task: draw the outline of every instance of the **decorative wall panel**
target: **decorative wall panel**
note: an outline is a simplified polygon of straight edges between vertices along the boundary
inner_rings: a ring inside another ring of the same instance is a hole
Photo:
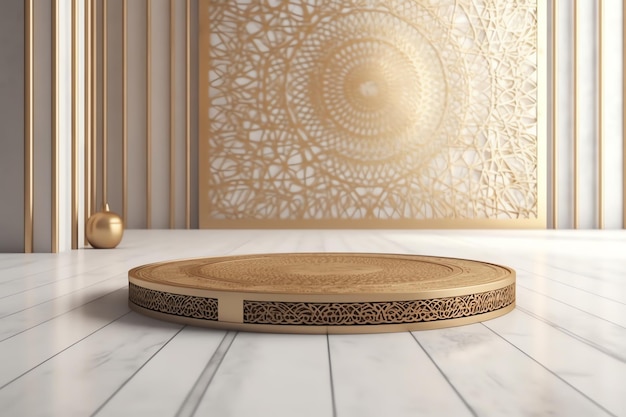
[[[545,226],[545,172],[543,103],[542,12],[536,1],[448,0],[433,2],[412,0],[292,1],[200,1],[200,227],[520,227]]]

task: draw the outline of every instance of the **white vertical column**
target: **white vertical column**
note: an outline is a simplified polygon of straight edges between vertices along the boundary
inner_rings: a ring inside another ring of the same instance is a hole
[[[603,94],[604,124],[604,183],[605,187],[604,200],[604,221],[606,229],[618,229],[622,227],[623,193],[622,148],[623,127],[622,96],[622,72],[623,68],[622,33],[622,0],[604,0],[603,35],[603,54],[604,60],[602,66],[604,90]]]
[[[622,83],[623,54],[622,49],[622,0],[604,0],[604,17],[600,29],[597,3],[578,0],[578,33],[573,17],[574,2],[560,0],[559,5],[558,75],[557,126],[559,145],[557,157],[558,175],[558,210],[559,228],[571,228],[575,226],[574,211],[578,204],[579,228],[595,228],[599,226],[600,186],[599,175],[602,161],[604,191],[602,196],[605,229],[622,228],[623,198],[622,142],[623,138]],[[603,158],[599,156],[600,103],[603,111],[602,125],[603,147]],[[599,62],[599,44],[600,32],[602,36],[603,63]],[[578,164],[575,160],[575,145],[576,129],[578,129]],[[604,89],[601,95],[598,89],[600,75],[601,70]],[[575,192],[576,175],[578,178],[578,199]],[[574,109],[574,101],[577,97],[579,110]],[[573,83],[576,75],[579,83]]]
[[[60,253],[71,249],[71,206],[72,184],[71,166],[72,160],[72,77],[71,65],[72,59],[72,23],[71,0],[56,0],[58,4],[58,19],[57,26],[58,34],[57,38],[59,42],[57,46],[58,61],[57,83],[58,87],[57,104],[57,110],[58,170],[57,199],[58,209],[57,213],[58,219],[57,249]]]

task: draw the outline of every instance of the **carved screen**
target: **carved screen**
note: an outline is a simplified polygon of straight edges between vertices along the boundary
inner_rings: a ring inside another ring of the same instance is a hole
[[[545,225],[544,189],[545,171],[542,97],[544,68],[540,53],[542,12],[536,1],[468,0],[317,0],[200,0],[200,227],[540,227]]]

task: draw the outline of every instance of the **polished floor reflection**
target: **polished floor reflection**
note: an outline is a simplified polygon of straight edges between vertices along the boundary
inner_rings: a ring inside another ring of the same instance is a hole
[[[545,416],[626,416],[626,231],[452,231],[208,230],[204,231],[128,231],[119,247],[113,250],[82,250],[61,254],[0,254],[0,414],[10,416],[205,416]],[[447,329],[371,335],[284,335],[208,330],[153,320],[128,310],[127,270],[151,262],[188,257],[310,251],[406,253],[474,259],[510,266],[517,271],[517,307],[513,312],[491,321]]]

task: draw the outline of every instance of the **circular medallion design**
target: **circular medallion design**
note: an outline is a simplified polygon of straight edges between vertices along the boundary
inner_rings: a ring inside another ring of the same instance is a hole
[[[286,90],[289,114],[294,125],[302,126],[301,137],[327,162],[322,165],[329,175],[359,183],[371,173],[370,183],[389,182],[389,171],[408,173],[424,167],[446,144],[450,129],[459,124],[452,120],[459,116],[448,113],[449,102],[463,99],[460,94],[466,87],[462,78],[447,75],[458,70],[450,68],[455,49],[441,44],[443,37],[430,35],[436,45],[406,18],[375,10],[364,10],[357,13],[341,15],[319,22],[296,48],[288,70]],[[420,14],[419,6],[408,10],[411,14]],[[444,55],[437,51],[443,48],[449,50]],[[444,124],[449,127],[447,132],[439,128]],[[430,28],[435,33],[441,28]]]
[[[441,327],[482,320],[503,314],[513,308],[515,297],[515,273],[507,267],[467,260],[409,255],[341,253],[292,253],[191,259],[146,265],[129,270],[130,304],[136,310],[163,318],[209,326],[284,332],[374,332]]]
[[[540,215],[537,188],[540,163],[537,103],[541,94],[537,82],[541,70],[537,44],[537,1],[529,0],[511,2],[441,0],[436,2],[408,0],[369,0],[308,2],[289,0],[277,2],[235,0],[210,2],[200,16],[203,27],[201,41],[201,160],[206,168],[201,178],[201,222],[206,227],[241,222],[242,227],[273,221],[289,227],[331,222],[341,227],[406,224],[422,226],[423,221],[521,219],[535,219]]]

